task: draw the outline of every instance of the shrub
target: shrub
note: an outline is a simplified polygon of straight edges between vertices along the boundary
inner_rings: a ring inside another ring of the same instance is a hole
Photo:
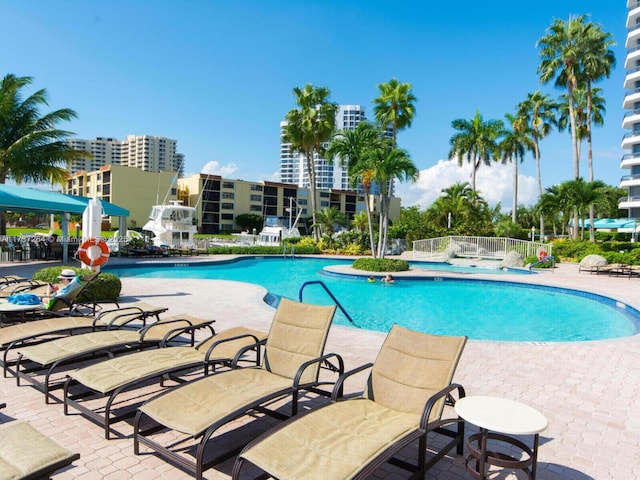
[[[409,271],[409,265],[407,261],[395,259],[365,258],[360,258],[355,260],[352,266],[356,269],[374,272],[394,272]]]
[[[122,286],[119,278],[113,274],[104,272],[91,282],[87,288],[79,297],[78,301],[103,300],[107,300],[116,301],[120,294]],[[63,266],[52,266],[36,271],[33,275],[32,279],[49,283],[56,283],[60,274],[63,269],[71,269],[79,275],[85,275],[89,273],[88,270],[75,267]]]

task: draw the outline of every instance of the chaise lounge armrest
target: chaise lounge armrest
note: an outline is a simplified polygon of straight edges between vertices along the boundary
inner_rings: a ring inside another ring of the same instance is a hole
[[[354,375],[361,372],[373,367],[373,363],[368,363],[359,366],[353,369],[342,374],[338,379],[335,384],[331,397],[331,401],[334,402],[341,400],[345,400],[348,398],[359,395],[360,394],[356,394],[345,397],[343,391],[344,393],[344,385],[345,381]]]
[[[230,363],[233,368],[238,368],[238,364],[246,353],[252,350],[256,350],[256,358],[255,365],[260,366],[261,356],[260,351],[262,346],[266,345],[266,337],[261,339],[254,333],[243,333],[214,341],[207,349],[205,356],[205,363],[208,364],[219,357],[211,357],[216,352],[216,348],[220,349],[220,347],[230,342],[231,342],[243,339],[252,339],[254,343],[240,347]],[[208,368],[205,373],[208,374]]]
[[[186,333],[190,333],[190,346],[195,345],[195,332],[200,329],[205,328],[210,329],[211,333],[215,333],[211,324],[216,320],[204,321],[187,316],[183,317],[167,319],[160,322],[156,322],[146,326],[140,332],[141,341],[144,342],[147,338],[156,335],[158,331],[164,333],[159,344],[161,348],[166,347],[168,343],[181,335]],[[167,327],[174,324],[178,327],[167,329]]]

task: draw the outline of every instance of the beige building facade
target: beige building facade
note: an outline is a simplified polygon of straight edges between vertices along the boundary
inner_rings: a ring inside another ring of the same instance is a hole
[[[64,191],[70,194],[100,198],[130,210],[130,216],[127,222],[129,228],[140,227],[145,224],[153,205],[166,204],[173,200],[180,200],[184,205],[197,208],[198,232],[205,234],[231,233],[240,230],[235,219],[242,214],[253,214],[263,217],[281,217],[294,220],[300,216],[298,227],[302,234],[306,234],[307,219],[311,218],[309,189],[290,184],[264,181],[256,182],[234,179],[226,179],[218,175],[198,174],[175,180],[175,172],[147,172],[139,169],[116,165],[105,165],[95,172],[77,172],[70,176]],[[335,207],[349,218],[365,210],[365,196],[354,191],[329,189],[317,191],[316,205],[318,209]],[[398,218],[400,212],[400,198],[391,198],[390,219]],[[379,212],[376,196],[371,196],[369,200],[373,213]],[[119,228],[117,217],[109,219],[113,229]]]

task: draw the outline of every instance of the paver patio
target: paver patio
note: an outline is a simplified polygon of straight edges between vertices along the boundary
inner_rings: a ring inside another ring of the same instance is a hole
[[[538,468],[538,478],[543,480],[570,479],[640,479],[640,334],[623,339],[568,343],[547,343],[468,341],[454,380],[464,385],[468,395],[497,395],[526,403],[543,412],[549,420],[549,428],[541,434]],[[76,413],[64,417],[61,404],[45,405],[43,395],[30,386],[16,387],[14,378],[0,378],[2,399],[8,405],[0,414],[0,421],[19,419],[29,421],[35,427],[70,450],[79,452],[82,456],[73,466],[57,474],[55,479],[174,479],[191,478],[188,474],[150,454],[133,455],[130,423],[117,424],[116,429],[123,433],[124,437],[105,441],[102,429]],[[274,310],[261,301],[266,291],[257,285],[217,280],[157,279],[122,278],[122,295],[126,301],[140,300],[169,307],[169,314],[187,313],[204,318],[217,319],[216,328],[221,329],[240,324],[256,329],[268,329]],[[560,264],[556,270],[514,280],[593,291],[622,301],[640,309],[640,279],[591,275],[578,272],[578,265]],[[342,353],[348,369],[373,360],[385,334],[333,325],[326,350]],[[426,478],[444,480],[470,477],[465,473],[463,458],[444,458]],[[27,276],[44,265],[15,263],[0,265],[0,275],[12,273]],[[205,473],[207,479],[229,479],[232,462],[227,462]],[[406,472],[387,466],[375,474],[374,478],[394,480],[408,477]],[[496,472],[495,478],[519,478],[512,474],[503,475]],[[356,380],[350,387],[356,388],[360,385]]]

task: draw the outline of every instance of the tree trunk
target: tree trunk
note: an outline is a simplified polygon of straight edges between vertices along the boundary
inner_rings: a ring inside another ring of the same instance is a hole
[[[373,221],[372,214],[369,202],[370,200],[369,194],[370,194],[369,188],[363,188],[365,196],[365,210],[367,215],[368,223],[368,228],[370,241],[370,245],[372,254],[372,258],[376,259],[376,250],[374,233],[373,228]]]
[[[517,208],[518,186],[518,158],[516,154],[514,162],[514,167],[513,190],[512,213],[512,222],[515,224],[517,221]],[[532,240],[533,242],[533,237]]]
[[[308,173],[310,185],[310,193],[311,199],[310,205],[312,217],[312,227],[313,237],[315,242],[319,242],[320,238],[317,224],[316,215],[316,183],[315,166],[313,156],[313,150],[306,152]]]
[[[573,153],[574,173],[574,178],[576,181],[579,177],[579,154],[577,136],[577,132],[573,94],[574,90],[573,83],[571,80],[567,82],[568,90],[568,101],[571,131],[571,137]],[[572,238],[577,239],[579,235],[578,214],[574,209],[574,218],[572,232]]]
[[[541,175],[540,155],[539,146],[538,135],[534,133],[534,153],[536,164],[537,177],[539,194],[539,201],[542,196],[543,194]],[[541,241],[543,240],[545,233],[545,228],[544,215],[540,213],[540,223],[539,228]]]

